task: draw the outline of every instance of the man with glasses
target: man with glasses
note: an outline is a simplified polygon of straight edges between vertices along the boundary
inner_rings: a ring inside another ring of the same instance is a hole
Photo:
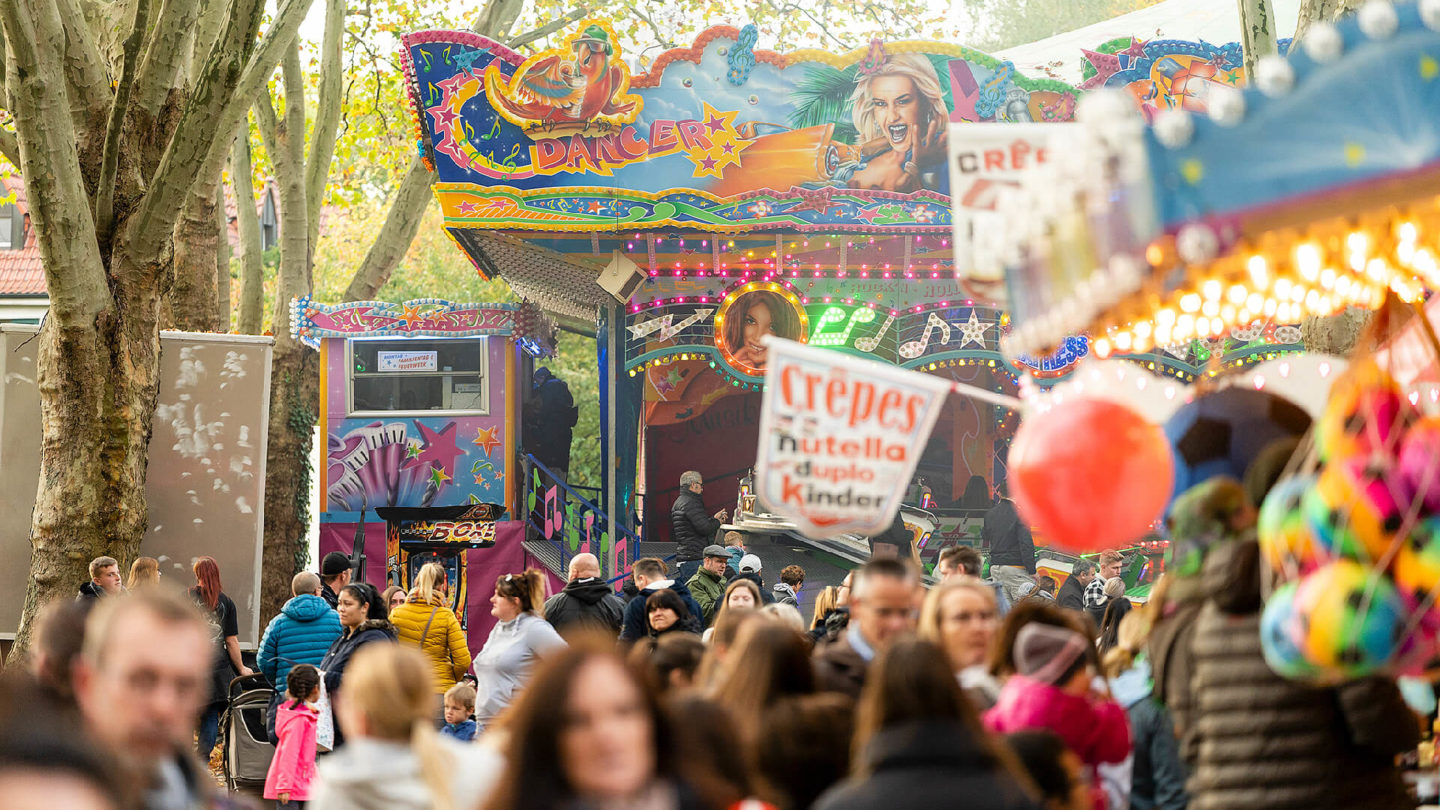
[[[721,525],[728,517],[728,511],[722,508],[712,516],[707,515],[705,506],[701,497],[703,490],[703,478],[698,471],[687,471],[680,477],[680,493],[671,509],[672,537],[676,545],[676,557],[678,565],[675,580],[684,584],[694,577],[702,562],[704,549],[712,543]]]

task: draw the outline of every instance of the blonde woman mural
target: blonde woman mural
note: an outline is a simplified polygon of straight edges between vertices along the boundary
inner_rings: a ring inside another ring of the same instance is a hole
[[[919,52],[883,55],[878,61],[866,60],[857,71],[854,91],[851,95],[852,117],[861,150],[861,164],[848,181],[848,187],[912,193],[922,188],[939,189],[942,184],[948,187],[945,167],[948,114],[939,77],[929,58]]]

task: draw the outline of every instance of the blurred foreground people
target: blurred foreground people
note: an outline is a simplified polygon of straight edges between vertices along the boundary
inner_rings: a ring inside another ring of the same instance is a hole
[[[505,728],[510,736],[507,761],[497,790],[483,806],[488,810],[553,810],[557,808],[613,808],[621,810],[716,810],[741,797],[707,795],[704,788],[685,776],[688,754],[678,746],[668,719],[640,678],[606,645],[586,643],[558,651],[539,666],[529,685],[505,719]]]
[[[1094,806],[1088,771],[1080,760],[1055,733],[1042,730],[1033,730],[1012,733],[1004,737],[1004,742],[1014,753],[1041,794],[1044,810],[1091,810]]]
[[[214,780],[192,753],[192,739],[202,707],[210,700],[214,644],[211,625],[192,601],[173,591],[156,588],[138,592],[121,599],[100,600],[87,621],[82,652],[74,667],[74,690],[89,737],[117,758],[127,778],[139,786],[141,806],[149,810],[188,810],[205,805],[214,790]]]
[[[958,577],[947,580],[929,592],[923,605],[918,628],[919,636],[942,648],[958,681],[976,708],[983,711],[994,705],[1000,692],[1000,682],[988,671],[987,660],[995,640],[998,623],[998,610],[994,592],[987,583],[973,578]]]
[[[124,778],[112,761],[76,724],[77,719],[57,705],[33,679],[19,672],[11,672],[0,678],[0,803],[8,810],[126,810],[133,805],[122,786]]]
[[[1038,807],[1026,791],[1029,782],[1008,751],[994,743],[981,727],[974,710],[962,693],[945,654],[935,645],[919,639],[905,638],[893,641],[875,660],[859,704],[853,747],[853,770],[850,780],[822,796],[815,806],[819,810],[915,810],[952,806],[963,796],[966,808],[1018,810]]]
[[[133,591],[153,586],[159,583],[161,577],[158,560],[152,557],[142,556],[135,559],[132,564],[126,586],[126,590]]]
[[[356,653],[347,673],[344,697],[336,703],[336,713],[348,744],[319,763],[319,778],[310,810],[456,810],[473,807],[491,793],[502,765],[494,753],[482,746],[462,744],[440,736],[434,728],[434,681],[430,662],[414,648],[388,644],[367,645]]]
[[[853,571],[853,585],[849,594],[850,619],[846,628],[834,641],[816,647],[813,659],[819,688],[858,697],[871,662],[892,640],[915,627],[915,600],[920,591],[918,577],[912,568],[895,559],[877,559]]]

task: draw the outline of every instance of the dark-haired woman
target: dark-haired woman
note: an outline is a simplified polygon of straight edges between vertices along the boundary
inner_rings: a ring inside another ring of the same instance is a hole
[[[602,808],[620,810],[718,810],[744,797],[733,795],[702,796],[684,769],[690,766],[656,698],[608,646],[586,645],[557,651],[543,662],[507,717],[506,765],[499,786],[485,805],[486,810],[551,810],[555,808]]]
[[[967,808],[1011,810],[1038,808],[1029,792],[1028,780],[1007,750],[993,742],[981,727],[975,712],[960,688],[944,652],[932,643],[908,637],[895,642],[874,661],[861,696],[852,750],[853,766],[851,779],[825,794],[814,805],[817,810],[896,810],[955,806],[958,797],[963,797]]]
[[[372,606],[379,602],[375,589],[364,583],[351,583],[341,588],[336,607],[342,628],[342,635],[334,641],[319,666],[323,674],[326,690],[333,704],[336,695],[341,689],[345,671],[354,653],[364,645],[377,642],[396,642],[397,636],[389,620],[373,618]],[[337,746],[341,741],[342,735],[337,724],[336,731]]]
[[[510,704],[515,694],[524,686],[537,659],[566,643],[543,616],[546,587],[545,575],[537,569],[530,569],[522,574],[508,574],[498,578],[491,599],[491,614],[498,620],[481,651],[474,659],[473,668],[477,680],[475,718],[478,727],[482,730]]]
[[[698,637],[701,631],[700,625],[685,605],[682,599],[673,590],[661,589],[647,597],[646,606],[647,625],[650,638],[658,640],[668,635],[679,634],[692,634]]]
[[[212,669],[211,698],[202,716],[198,734],[198,744],[201,758],[207,762],[217,740],[219,718],[227,703],[230,680],[237,675],[246,676],[254,673],[242,661],[238,639],[238,617],[234,602],[223,592],[217,563],[212,557],[203,556],[196,559],[193,565],[196,585],[190,589],[190,595],[206,610],[216,629],[216,648]]]

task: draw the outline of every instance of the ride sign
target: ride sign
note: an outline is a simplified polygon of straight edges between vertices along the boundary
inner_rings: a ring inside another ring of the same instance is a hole
[[[806,536],[822,538],[848,533],[875,534],[891,526],[917,462],[952,385],[942,379],[770,336],[765,342],[768,354],[756,468],[756,493],[770,511],[792,519]]]

